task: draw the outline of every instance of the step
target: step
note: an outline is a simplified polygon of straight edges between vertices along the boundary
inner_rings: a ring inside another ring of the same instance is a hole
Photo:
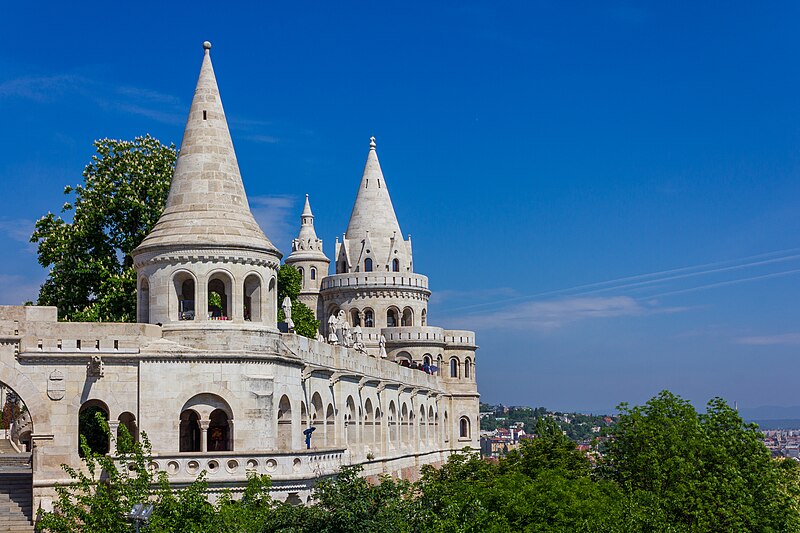
[[[17,453],[17,450],[16,450],[8,439],[0,439],[0,453]]]

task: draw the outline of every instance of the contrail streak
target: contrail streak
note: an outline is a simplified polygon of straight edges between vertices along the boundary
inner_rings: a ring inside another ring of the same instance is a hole
[[[577,296],[612,290],[618,290],[656,284],[668,281],[712,274],[720,272],[750,268],[780,262],[789,261],[800,258],[800,247],[782,250],[733,259],[630,276],[610,280],[579,285],[567,288],[520,296],[454,308],[448,311],[459,311],[484,308],[509,303],[562,294],[568,294]]]
[[[661,293],[651,296],[651,298],[657,298],[670,295],[692,292],[718,287],[737,284],[757,280],[781,277],[792,274],[800,273],[800,269],[794,269],[790,270],[755,276],[713,283],[690,288],[671,291]]]

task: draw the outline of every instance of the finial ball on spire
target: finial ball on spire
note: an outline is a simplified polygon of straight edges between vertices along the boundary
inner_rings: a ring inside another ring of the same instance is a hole
[[[370,149],[375,149],[376,147],[376,140],[374,136],[373,136],[371,137],[370,138]]]
[[[211,42],[209,41],[204,41],[203,46],[204,49],[206,50],[210,50],[212,46]]]

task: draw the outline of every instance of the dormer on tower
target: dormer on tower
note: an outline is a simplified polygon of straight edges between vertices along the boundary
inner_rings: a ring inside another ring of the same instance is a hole
[[[318,320],[322,313],[318,310],[319,298],[319,292],[322,280],[328,273],[330,261],[324,253],[322,240],[318,239],[314,227],[314,216],[311,209],[308,194],[306,194],[304,209],[301,215],[301,227],[297,238],[292,241],[292,253],[285,259],[286,264],[295,266],[301,274],[301,288],[299,300],[304,303],[317,314]]]
[[[138,303],[137,312],[139,322],[156,323],[184,328],[194,325],[245,323],[276,329],[277,309],[277,271],[281,254],[264,234],[250,211],[210,57],[211,43],[205,42],[202,64],[164,212],[152,230],[132,254],[137,274]]]

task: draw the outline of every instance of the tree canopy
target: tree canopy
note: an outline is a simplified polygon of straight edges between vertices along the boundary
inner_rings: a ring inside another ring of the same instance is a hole
[[[320,321],[316,319],[314,312],[303,303],[298,300],[299,294],[301,290],[301,273],[292,265],[284,264],[279,267],[278,276],[278,321],[285,321],[285,316],[281,306],[284,298],[289,297],[292,304],[292,318],[295,328],[295,332],[309,338],[316,339],[320,325]]]
[[[96,153],[83,172],[83,184],[65,187],[64,194],[73,197],[63,205],[60,217],[50,213],[37,220],[31,242],[38,243],[38,262],[49,269],[48,277],[40,289],[38,305],[57,305],[60,319],[74,321],[136,321],[136,279],[130,254],[157,222],[164,208],[177,156],[174,145],[167,146],[147,135],[130,141],[103,139],[94,142]]]
[[[148,468],[150,448],[143,433],[143,444],[133,443],[122,428],[120,448],[131,450],[120,470],[111,458],[93,453],[83,437],[86,468],[78,470],[66,468],[74,483],[58,488],[57,513],[40,512],[42,531],[129,531],[124,515],[133,503],[148,500],[156,505],[148,531],[258,532],[335,533],[370,531],[407,533],[561,532],[636,533],[665,532],[701,533],[738,531],[777,532],[800,531],[800,468],[795,460],[772,460],[755,427],[746,423],[722,400],[715,397],[701,415],[685,400],[665,391],[640,407],[621,406],[620,422],[600,451],[596,466],[565,436],[553,419],[540,419],[535,437],[498,462],[488,462],[468,450],[451,455],[441,467],[426,465],[415,482],[383,476],[377,484],[364,479],[361,465],[343,467],[338,475],[318,480],[310,505],[293,506],[270,498],[268,477],[252,476],[240,501],[224,493],[215,506],[206,502],[207,486],[203,473],[192,485],[177,491],[169,486],[162,471],[157,479]],[[96,414],[97,423],[107,430],[107,422]]]

